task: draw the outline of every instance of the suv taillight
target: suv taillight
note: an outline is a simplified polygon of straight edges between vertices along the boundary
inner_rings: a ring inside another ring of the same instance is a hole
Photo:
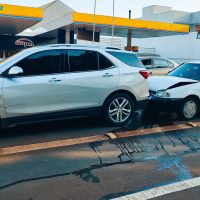
[[[146,79],[148,79],[149,75],[149,72],[144,70],[139,71],[139,73]]]

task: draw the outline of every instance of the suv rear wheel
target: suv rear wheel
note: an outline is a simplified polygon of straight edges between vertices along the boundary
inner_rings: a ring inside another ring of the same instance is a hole
[[[107,122],[112,125],[119,126],[125,125],[133,116],[134,110],[134,100],[128,95],[123,93],[119,93],[111,96],[106,102],[104,106],[104,117]]]

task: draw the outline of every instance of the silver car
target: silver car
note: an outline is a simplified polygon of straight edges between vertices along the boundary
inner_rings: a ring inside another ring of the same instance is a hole
[[[31,122],[80,117],[85,117],[91,115],[102,115],[107,122],[113,125],[125,125],[132,117],[134,112],[143,109],[147,102],[149,94],[147,84],[148,72],[139,65],[140,62],[136,54],[131,53],[121,50],[71,45],[45,45],[27,49],[20,52],[0,63],[0,113],[2,128]],[[130,60],[134,66],[125,65],[126,58]]]
[[[141,61],[145,67],[150,73],[152,75],[158,75],[156,76],[162,75],[166,75],[171,71],[179,65],[175,62],[171,60],[163,58],[157,57],[140,57]]]

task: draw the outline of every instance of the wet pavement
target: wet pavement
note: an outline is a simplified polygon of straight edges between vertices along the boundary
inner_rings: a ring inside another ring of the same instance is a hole
[[[96,142],[60,148],[9,155],[0,157],[0,200],[7,200],[18,199],[23,200],[41,200],[45,199],[52,200],[58,199],[62,200],[93,199],[107,200],[112,198],[134,193],[143,190],[200,176],[200,127],[191,129],[143,136],[139,136],[101,142]],[[195,199],[190,195],[191,199]]]

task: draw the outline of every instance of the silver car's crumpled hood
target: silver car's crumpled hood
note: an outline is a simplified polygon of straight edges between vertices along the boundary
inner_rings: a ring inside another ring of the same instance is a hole
[[[148,80],[149,90],[152,91],[164,90],[173,88],[178,87],[192,83],[197,83],[198,81],[190,79],[183,78],[170,76],[150,76]]]

